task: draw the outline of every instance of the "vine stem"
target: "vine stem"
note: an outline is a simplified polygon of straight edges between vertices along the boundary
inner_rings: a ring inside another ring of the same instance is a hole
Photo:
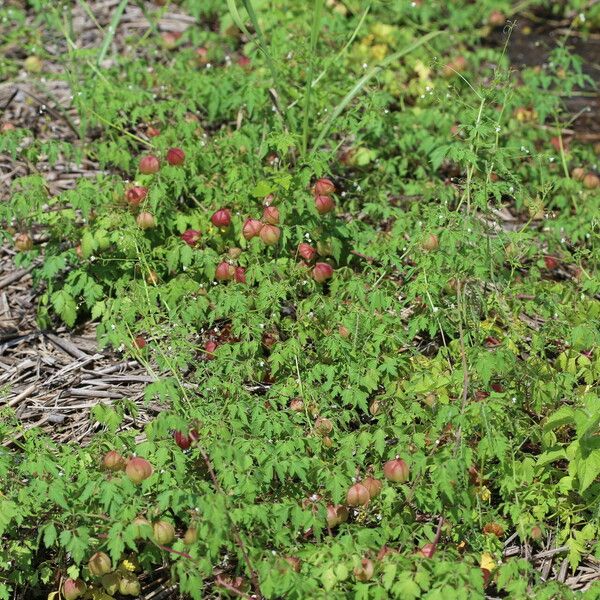
[[[457,291],[459,315],[458,325],[459,329],[459,335],[460,351],[463,374],[463,384],[461,408],[460,410],[461,420],[456,435],[456,443],[454,452],[455,456],[460,446],[462,435],[462,418],[468,401],[469,379],[468,365],[467,360],[463,324],[463,310],[464,288],[459,279],[457,282]]]

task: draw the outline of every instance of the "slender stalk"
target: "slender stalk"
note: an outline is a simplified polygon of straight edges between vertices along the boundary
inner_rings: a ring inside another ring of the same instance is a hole
[[[114,11],[112,18],[96,61],[97,66],[100,66],[105,57],[109,47],[113,40],[118,26],[129,0],[122,0],[120,2]]]
[[[312,146],[312,151],[315,151],[322,143],[334,122],[342,113],[348,105],[362,90],[365,86],[373,77],[390,64],[445,32],[439,31],[434,31],[424,36],[417,41],[401,50],[391,55],[370,70],[362,77],[357,82],[334,109],[330,117],[323,127],[318,137]]]
[[[243,0],[243,2],[256,33],[259,49],[262,51],[266,58],[274,81],[281,90],[279,83],[278,73],[271,55],[268,50],[266,45],[265,38],[259,23],[251,0]]]
[[[311,95],[313,84],[315,62],[315,54],[320,27],[321,13],[323,0],[314,0],[313,19],[310,42],[310,64],[305,89],[304,117],[303,122],[302,147],[302,154],[306,155],[308,144],[308,132],[310,108]]]

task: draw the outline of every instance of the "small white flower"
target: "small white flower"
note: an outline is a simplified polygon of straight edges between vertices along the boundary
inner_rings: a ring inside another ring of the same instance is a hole
[[[367,69],[368,68],[368,64],[367,63],[363,63],[362,66],[363,69]]]
[[[212,68],[212,64],[211,63],[207,63],[206,65],[206,69],[208,69]]]

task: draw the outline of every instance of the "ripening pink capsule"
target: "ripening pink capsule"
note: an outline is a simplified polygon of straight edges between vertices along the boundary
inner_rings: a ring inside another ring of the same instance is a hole
[[[315,208],[319,214],[326,214],[334,210],[335,206],[335,201],[329,196],[321,195],[315,197]]]
[[[136,219],[137,224],[140,228],[144,230],[148,229],[153,228],[156,224],[154,217],[151,213],[144,211],[139,213]]]
[[[279,240],[281,234],[281,230],[276,226],[268,224],[264,224],[260,231],[260,237],[264,244],[269,245],[275,245]]]
[[[373,577],[375,569],[373,561],[367,558],[362,559],[359,567],[355,567],[353,573],[354,571],[355,578],[359,581],[364,582],[368,581]]]
[[[128,188],[125,194],[126,199],[130,206],[135,208],[142,202],[147,195],[148,191],[148,188],[143,186],[134,186],[129,188]]]
[[[175,441],[178,446],[183,450],[189,449],[191,445],[197,441],[199,436],[197,429],[191,429],[188,434],[181,431],[175,431],[173,435]]]
[[[205,343],[203,347],[205,352],[205,356],[206,360],[212,360],[216,358],[215,353],[218,347],[217,343],[211,340],[210,340],[206,342]]]
[[[430,558],[434,555],[436,550],[436,546],[435,545],[431,543],[426,543],[417,553],[417,554],[425,558]]]
[[[223,261],[217,266],[215,273],[215,279],[218,281],[225,281],[230,280],[234,277],[235,273],[235,268],[227,262]]]
[[[300,243],[298,246],[298,253],[301,258],[308,262],[312,261],[315,257],[317,253],[316,249],[307,243]]]
[[[158,158],[152,155],[148,155],[141,158],[139,165],[139,171],[144,174],[153,174],[158,172],[160,168],[160,164]]]
[[[354,507],[359,506],[363,506],[367,504],[370,500],[370,496],[368,490],[362,483],[357,483],[350,487],[347,493],[346,501],[347,505]]]
[[[313,269],[312,273],[313,277],[318,283],[322,283],[333,276],[333,268],[329,264],[325,263],[317,263]]]
[[[399,483],[403,483],[407,481],[409,477],[409,465],[402,459],[398,457],[386,462],[383,467],[383,471],[386,478],[391,481]]]
[[[235,270],[234,278],[237,283],[246,283],[246,279],[245,270],[243,267],[236,267]]]
[[[193,247],[197,244],[201,237],[201,231],[190,229],[181,234],[181,239],[188,245]]]
[[[64,600],[76,600],[81,597],[85,594],[87,589],[86,584],[82,580],[78,579],[73,579],[69,578],[64,581],[62,588],[62,595],[64,598]]]
[[[335,186],[332,181],[327,178],[319,178],[315,183],[312,189],[313,195],[318,196],[323,195],[328,196],[336,192]]]
[[[382,484],[380,480],[374,478],[369,476],[363,479],[361,483],[366,487],[369,493],[370,498],[374,498],[378,496],[381,492],[382,488]]]
[[[335,505],[329,504],[327,507],[327,526],[331,529],[342,523],[347,521],[348,517],[348,511],[346,507],[342,505]]]
[[[213,225],[219,228],[226,228],[230,225],[231,221],[231,210],[223,208],[225,209],[220,209],[213,214],[211,218]]]
[[[126,468],[126,473],[128,477],[133,483],[138,484],[151,476],[153,472],[153,466],[146,460],[139,457],[133,457],[128,462]]]
[[[184,151],[180,148],[174,147],[176,148],[170,148],[167,153],[166,157],[169,164],[173,166],[178,166],[183,164],[185,160],[185,155]]]
[[[263,211],[263,219],[267,224],[275,225],[279,223],[280,215],[278,208],[274,206],[266,206]]]
[[[104,468],[110,471],[119,471],[125,468],[125,461],[123,457],[115,450],[111,450],[106,453],[103,458],[102,463]]]
[[[253,219],[247,219],[243,226],[243,234],[244,238],[248,241],[253,238],[260,235],[263,225],[260,221]]]
[[[96,577],[100,577],[108,573],[112,570],[112,567],[110,559],[105,553],[101,552],[97,552],[88,560],[88,568],[91,574]]]

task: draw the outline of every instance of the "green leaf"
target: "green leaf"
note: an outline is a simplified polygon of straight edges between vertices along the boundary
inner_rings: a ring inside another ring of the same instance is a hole
[[[600,474],[600,451],[592,451],[587,458],[580,458],[577,462],[577,475],[579,482],[579,492],[582,493],[589,487]]]
[[[73,297],[65,290],[60,290],[52,295],[52,304],[56,312],[61,318],[67,326],[72,327],[75,322],[77,314],[77,306]]]
[[[265,180],[261,180],[254,186],[250,192],[254,197],[259,198],[263,198],[268,195],[275,191],[275,186],[270,182]]]
[[[43,529],[43,537],[44,545],[48,548],[54,545],[57,539],[57,532],[54,523],[50,521]]]
[[[544,431],[548,431],[556,429],[566,424],[571,423],[575,421],[575,411],[572,407],[568,406],[563,406],[550,416],[548,418],[544,426]]]

